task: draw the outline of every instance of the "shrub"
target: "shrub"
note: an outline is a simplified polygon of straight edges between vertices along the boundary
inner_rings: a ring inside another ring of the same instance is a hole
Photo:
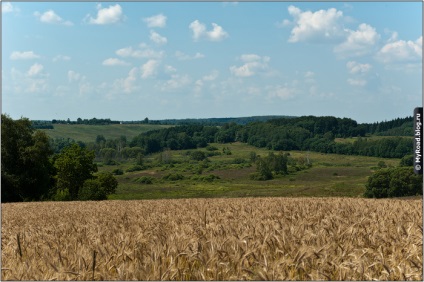
[[[211,151],[216,151],[219,149],[215,146],[209,145],[206,147],[206,150]]]
[[[131,167],[126,170],[128,172],[140,171],[144,169],[144,167],[139,165],[135,165]]]
[[[406,196],[412,196],[420,194],[422,195],[422,176],[415,174],[412,168],[408,167],[399,167],[395,168],[384,168],[377,171],[371,176],[370,176],[366,185],[366,190],[363,196],[370,198],[399,197]]]
[[[171,173],[166,175],[161,179],[172,181],[176,181],[185,179],[185,178],[182,174],[176,173],[175,174]]]
[[[118,169],[115,169],[111,172],[115,175],[123,175],[124,173],[125,172],[121,169],[117,168]]]
[[[92,200],[106,200],[107,198],[105,190],[101,187],[101,185],[99,181],[94,179],[89,179],[84,182],[83,186],[79,191],[78,195],[78,199],[83,201]]]
[[[55,201],[69,201],[71,200],[70,196],[69,191],[68,189],[58,189],[52,198]]]
[[[102,172],[98,174],[97,179],[99,182],[101,187],[107,195],[115,193],[118,186],[118,182],[111,172]]]
[[[215,180],[220,179],[220,177],[212,174],[210,174],[206,176],[193,176],[191,179],[193,180],[205,182],[213,182]]]
[[[153,178],[148,176],[142,176],[142,177],[135,179],[135,182],[142,184],[152,184],[153,182]]]
[[[205,159],[206,159],[206,154],[202,151],[192,151],[191,153],[190,151],[190,156],[192,160],[201,161]]]

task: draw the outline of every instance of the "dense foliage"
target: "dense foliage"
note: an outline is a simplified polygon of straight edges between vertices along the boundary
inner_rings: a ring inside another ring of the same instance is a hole
[[[297,118],[285,118],[270,120],[266,122],[254,122],[243,126],[235,123],[228,123],[222,126],[186,125],[152,131],[141,134],[125,144],[132,148],[140,148],[144,155],[161,151],[165,148],[173,150],[192,149],[205,147],[209,142],[226,143],[240,141],[256,147],[279,151],[302,150],[308,150],[326,153],[335,153],[339,154],[371,156],[389,158],[400,158],[412,152],[412,139],[403,137],[390,137],[375,139],[365,137],[369,134],[378,132],[399,131],[399,126],[406,128],[405,124],[411,123],[410,118],[400,119],[395,122],[385,122],[373,124],[358,124],[354,120],[345,118],[305,116]],[[122,142],[117,139],[113,145],[108,139],[109,145],[104,144],[105,147],[116,149],[113,153],[125,157],[121,148]],[[336,142],[336,138],[348,138],[357,137],[355,141],[348,143]]]
[[[46,198],[50,190],[53,186],[53,166],[50,157],[53,153],[49,145],[48,138],[45,133],[33,130],[30,120],[24,118],[14,121],[9,116],[1,114],[1,194],[3,202],[28,200],[26,201],[38,200]]]
[[[422,175],[418,175],[414,173],[413,168],[409,167],[398,167],[396,168],[386,168],[376,171],[373,175],[369,177],[366,187],[365,197],[374,198],[398,197],[405,196],[409,196],[422,195],[423,191],[423,184]]]
[[[98,186],[102,195],[114,194],[118,183],[111,173],[105,174],[93,175],[97,168],[94,162],[95,154],[74,142],[67,140],[56,140],[57,142],[50,140],[44,132],[34,130],[32,124],[26,117],[15,121],[8,116],[2,114],[1,133],[2,140],[1,145],[1,190],[2,202],[49,200],[77,200],[81,193],[85,194],[84,199],[104,199],[96,194],[91,198],[87,190],[91,191]],[[83,191],[82,187],[89,187]],[[90,183],[84,184],[89,179]]]

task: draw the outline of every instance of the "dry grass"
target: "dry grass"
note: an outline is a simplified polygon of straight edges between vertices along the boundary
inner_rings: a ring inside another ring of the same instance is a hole
[[[422,242],[422,200],[385,200],[330,198],[245,198],[241,199],[204,199],[139,201],[59,202],[2,204],[2,280],[263,280],[423,280]]]

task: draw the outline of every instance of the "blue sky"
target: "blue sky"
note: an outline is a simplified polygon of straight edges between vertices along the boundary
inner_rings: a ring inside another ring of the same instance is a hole
[[[14,118],[46,119],[109,118],[116,120],[130,120],[178,118],[237,117],[257,115],[329,115],[352,118],[360,122],[373,122],[412,115],[413,109],[422,105],[422,2],[240,2],[236,3],[216,2],[166,2],[50,2],[38,3],[2,2],[2,111]]]

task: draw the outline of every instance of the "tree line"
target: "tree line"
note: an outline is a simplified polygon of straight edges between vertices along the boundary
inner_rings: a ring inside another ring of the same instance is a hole
[[[243,125],[232,123],[228,123],[221,126],[195,125],[184,125],[150,131],[140,134],[129,141],[125,136],[112,140],[105,138],[101,135],[97,136],[95,142],[85,144],[89,149],[94,151],[97,157],[110,159],[117,158],[131,158],[139,154],[145,155],[162,151],[166,149],[175,150],[202,148],[212,142],[221,143],[242,142],[260,148],[266,148],[270,150],[283,151],[298,150],[340,154],[370,156],[388,158],[400,158],[412,152],[413,138],[401,136],[374,138],[367,136],[373,132],[377,132],[374,125],[367,126],[359,125],[354,120],[345,118],[307,116],[309,117],[270,120],[265,122],[256,122]],[[380,123],[381,132],[385,132],[399,128],[410,122],[409,118],[394,122]],[[337,142],[335,138],[352,138],[357,138],[352,142]],[[62,140],[58,140],[59,145]]]

